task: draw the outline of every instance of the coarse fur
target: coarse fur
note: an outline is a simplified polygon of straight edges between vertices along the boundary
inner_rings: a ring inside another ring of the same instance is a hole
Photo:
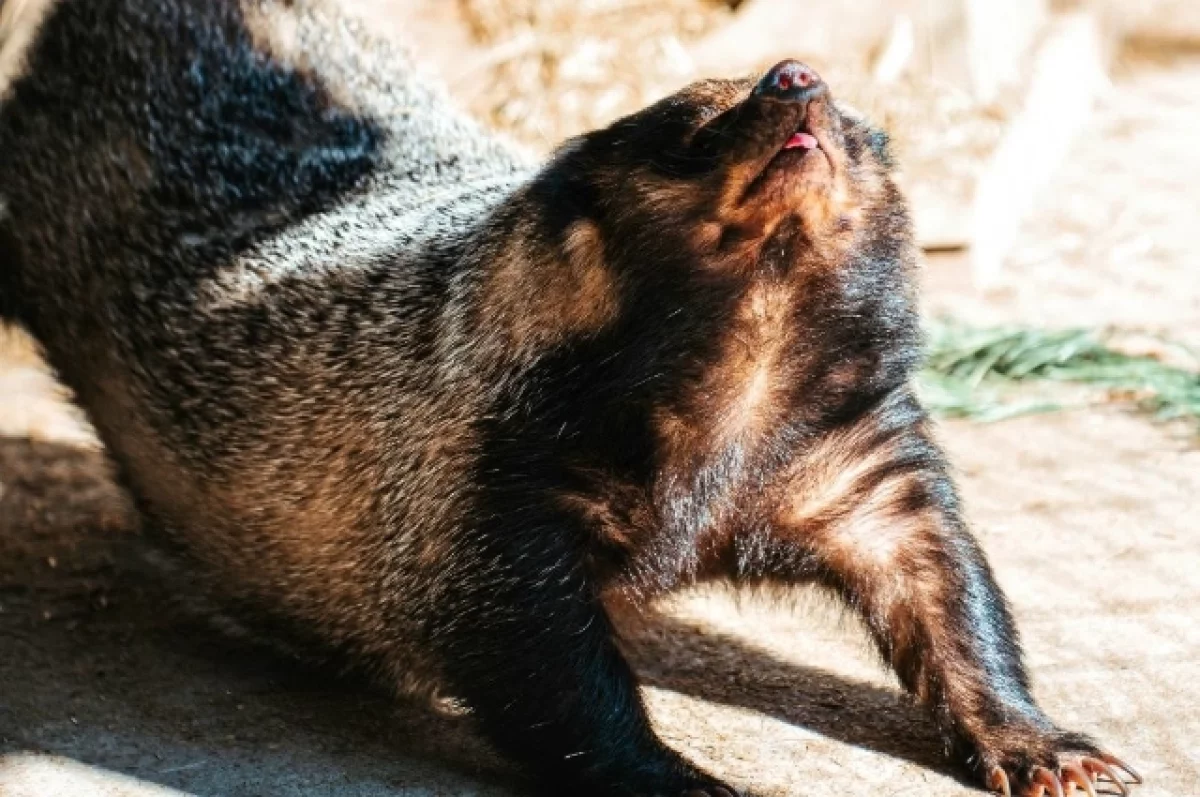
[[[1017,789],[1099,750],[1086,738],[1057,730],[1032,700],[1010,611],[962,518],[954,487],[910,384],[919,356],[910,219],[891,176],[885,135],[836,106],[821,84],[799,93],[755,91],[755,81],[702,81],[617,123],[565,143],[547,163],[537,165],[459,114],[395,48],[318,0],[58,0],[33,37],[0,110],[0,310],[32,331],[86,410],[150,524],[181,550],[189,578],[252,630],[353,663],[395,690],[444,688],[464,701],[489,739],[557,795],[729,794],[654,737],[604,605],[643,602],[680,586],[718,578],[742,585],[821,583],[857,609],[904,685],[929,705],[956,752],[986,779],[1001,770]],[[781,149],[795,129],[809,130],[819,148]]]

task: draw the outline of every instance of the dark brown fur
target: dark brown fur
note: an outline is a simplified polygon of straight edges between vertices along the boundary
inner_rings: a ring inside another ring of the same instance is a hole
[[[729,791],[658,742],[614,638],[605,605],[639,603],[683,585],[715,579],[746,585],[820,583],[858,609],[902,683],[927,703],[960,756],[986,778],[1002,770],[1016,788],[1098,750],[1084,737],[1059,731],[1033,703],[1008,608],[962,518],[948,471],[910,386],[919,355],[911,228],[881,133],[835,106],[823,86],[791,94],[743,81],[706,81],[562,147],[548,163],[534,168],[451,109],[397,53],[315,2],[207,0],[63,0],[48,17],[0,114],[0,307],[33,331],[92,419],[149,521],[182,551],[183,572],[249,628],[343,657],[394,689],[447,688],[470,706],[484,733],[557,795],[721,795]],[[814,151],[780,150],[798,128],[820,141]]]

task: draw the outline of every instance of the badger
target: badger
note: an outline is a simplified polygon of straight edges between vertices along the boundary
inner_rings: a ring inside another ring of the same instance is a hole
[[[814,69],[791,59],[747,80],[702,80],[608,126],[568,140],[540,163],[464,116],[399,47],[324,0],[9,0],[0,11],[0,316],[29,329],[91,420],[151,531],[169,545],[194,585],[248,632],[354,666],[397,693],[442,690],[459,698],[484,736],[550,795],[732,797],[736,791],[667,747],[655,734],[614,630],[614,606],[640,606],[681,587],[711,582],[782,589],[817,584],[859,613],[882,658],[935,718],[949,748],[990,789],[1033,797],[1109,781],[1125,794],[1137,773],[1085,736],[1059,728],[1032,698],[1012,614],[963,515],[955,485],[912,384],[921,353],[912,228],[884,133],[840,103]]]

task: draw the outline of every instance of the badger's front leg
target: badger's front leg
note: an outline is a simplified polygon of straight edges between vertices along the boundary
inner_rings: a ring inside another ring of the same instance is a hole
[[[1134,772],[1084,736],[1058,729],[1033,701],[1012,616],[982,551],[961,518],[955,488],[946,471],[943,456],[929,436],[922,411],[910,394],[894,393],[860,419],[826,435],[789,469],[770,504],[773,521],[739,541],[738,566],[743,577],[820,582],[837,593],[862,616],[878,647],[906,687],[932,710],[950,746],[997,792],[1026,795],[1059,794],[1073,782],[1089,795],[1097,778],[1109,778],[1124,792],[1120,769],[1136,780]]]
[[[696,769],[660,741],[651,728],[631,670],[614,643],[611,625],[585,566],[585,543],[577,520],[555,510],[546,495],[520,492],[485,501],[478,524],[466,526],[453,542],[454,552],[437,558],[446,568],[438,574],[430,636],[433,647],[440,655],[451,688],[470,705],[486,737],[502,752],[527,768],[548,794],[590,797],[733,797],[734,791]]]

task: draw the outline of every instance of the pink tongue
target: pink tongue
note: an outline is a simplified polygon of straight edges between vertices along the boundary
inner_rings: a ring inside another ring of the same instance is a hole
[[[797,132],[784,144],[784,149],[802,148],[810,150],[818,147],[818,143],[814,136],[810,134],[801,132]]]

